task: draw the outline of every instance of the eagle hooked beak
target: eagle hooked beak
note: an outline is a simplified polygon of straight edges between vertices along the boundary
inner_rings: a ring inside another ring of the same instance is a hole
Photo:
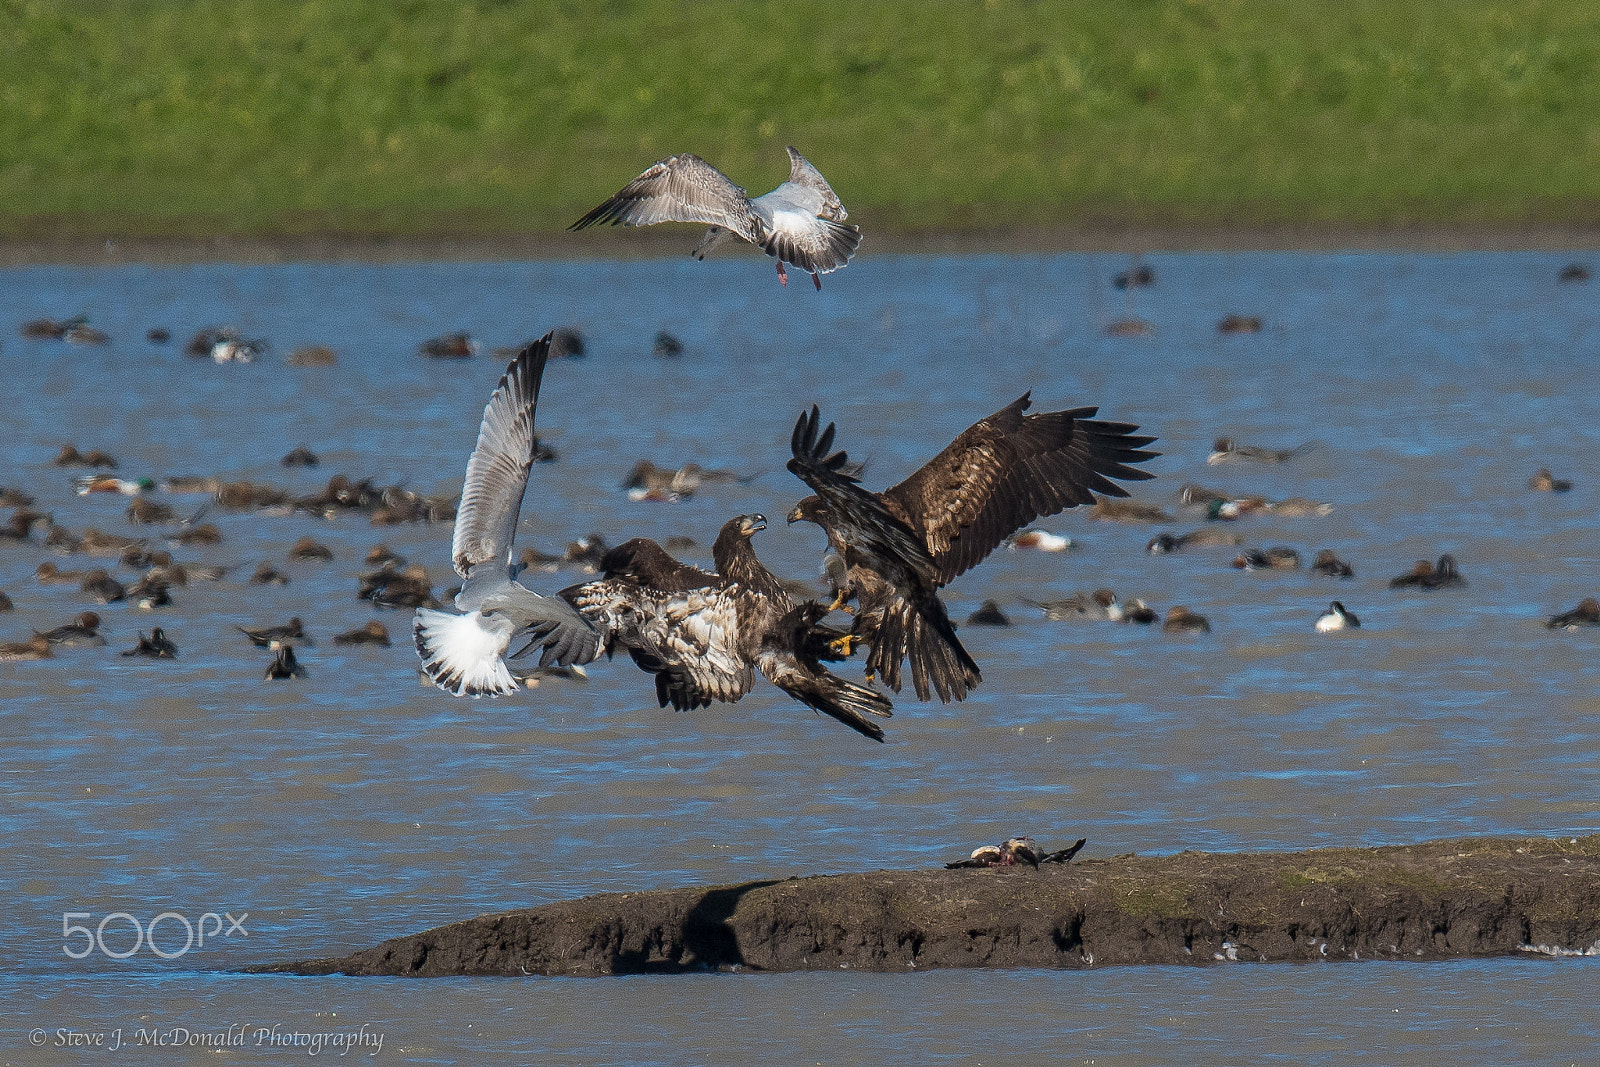
[[[767,523],[764,515],[757,514],[746,517],[742,525],[743,531],[746,536],[766,529]]]
[[[800,506],[797,503],[790,511],[787,516],[787,523],[791,525],[804,519]]]

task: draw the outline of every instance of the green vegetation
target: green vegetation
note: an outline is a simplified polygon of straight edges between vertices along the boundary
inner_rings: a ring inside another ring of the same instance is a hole
[[[881,0],[609,0],[304,0],[0,0],[0,236],[542,232],[562,227],[658,157],[692,149],[758,192],[785,176],[783,144],[794,143],[825,171],[859,220],[879,230],[1073,224],[1334,225],[1597,223],[1600,214],[1600,6],[1586,0],[1396,2],[1392,0]]]

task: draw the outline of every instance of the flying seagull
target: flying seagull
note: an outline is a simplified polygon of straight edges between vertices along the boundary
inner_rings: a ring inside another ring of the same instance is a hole
[[[601,647],[598,632],[561,597],[536,594],[516,580],[521,570],[512,546],[515,530],[537,444],[533,417],[552,336],[548,334],[522,349],[512,361],[486,406],[476,447],[469,460],[454,530],[452,551],[454,567],[465,583],[453,602],[460,614],[419,607],[412,628],[425,673],[441,688],[458,696],[506,695],[519,689],[503,660],[514,637],[527,642],[518,655],[537,644],[542,646],[540,666],[585,664],[597,658]]]
[[[792,146],[787,148],[791,164],[790,178],[772,191],[754,199],[717,169],[696,155],[684,153],[657,162],[612,197],[570,225],[574,232],[599,223],[639,226],[671,221],[709,224],[709,229],[691,254],[700,261],[731,234],[756,246],[776,259],[780,284],[787,284],[786,262],[808,272],[819,291],[820,275],[845,267],[861,242],[860,227],[843,225],[848,213],[823,176]]]

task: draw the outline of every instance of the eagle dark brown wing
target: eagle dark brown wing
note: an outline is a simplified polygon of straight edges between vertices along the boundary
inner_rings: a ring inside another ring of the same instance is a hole
[[[1142,449],[1156,438],[1136,435],[1136,425],[1092,420],[1095,406],[1026,416],[1031,397],[1027,394],[966,430],[929,463],[881,495],[896,518],[919,535],[934,563],[941,587],[984,559],[1007,537],[1035,520],[1076,505],[1094,503],[1094,493],[1122,497],[1129,494],[1109,479],[1144,480],[1153,476],[1132,466],[1160,455]]]
[[[920,699],[927,700],[934,690],[943,702],[964,699],[968,691],[981,681],[981,672],[959,640],[937,593],[939,572],[920,535],[894,514],[885,498],[861,488],[854,477],[844,472],[849,459],[844,452],[831,452],[835,429],[832,423],[819,432],[820,414],[815,405],[798,419],[791,441],[792,456],[786,467],[813,488],[825,507],[825,521],[830,539],[843,543],[846,568],[871,574],[872,585],[884,593],[877,603],[868,604],[863,596],[855,630],[873,645],[866,664],[869,673],[879,676],[896,693],[901,689],[901,663],[909,657],[914,687]],[[861,582],[851,579],[859,598]]]

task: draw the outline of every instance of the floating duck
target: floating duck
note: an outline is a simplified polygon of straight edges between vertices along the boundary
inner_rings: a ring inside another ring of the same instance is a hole
[[[1314,573],[1330,577],[1349,578],[1354,576],[1353,566],[1339,559],[1333,550],[1329,549],[1319,550],[1309,569]]]
[[[277,648],[286,640],[291,639],[303,641],[308,644],[312,643],[310,637],[304,632],[302,620],[298,617],[293,617],[284,625],[252,629],[239,626],[234,627],[245,635],[256,647]]]
[[[126,591],[124,586],[103,569],[97,569],[86,573],[80,584],[80,589],[91,596],[102,605],[125,600]]]
[[[1029,604],[1042,610],[1046,619],[1050,621],[1073,621],[1082,620],[1119,621],[1123,619],[1123,609],[1112,590],[1102,588],[1089,593],[1080,592],[1068,598],[1050,601],[1024,600]]]
[[[250,363],[269,349],[268,343],[264,340],[246,340],[236,331],[231,328],[223,328],[215,338],[209,354],[213,361],[220,364],[229,362]]]
[[[283,644],[276,647],[276,653],[264,676],[266,680],[281,680],[306,677],[306,672],[296,659],[292,645]]]
[[[1090,519],[1127,523],[1146,523],[1173,522],[1173,517],[1158,506],[1130,499],[1115,499],[1104,496],[1096,496],[1094,506],[1086,513]]]
[[[425,341],[419,346],[418,354],[427,358],[440,359],[465,359],[476,355],[479,349],[478,345],[464,330],[441,335]]]
[[[1532,490],[1543,492],[1564,493],[1572,490],[1572,484],[1570,480],[1554,478],[1549,470],[1542,467],[1529,481],[1529,486]]]
[[[1249,571],[1265,569],[1290,570],[1299,568],[1301,564],[1299,553],[1288,546],[1274,546],[1264,550],[1248,549],[1235,558],[1232,564],[1234,568]]]
[[[125,657],[141,656],[149,658],[164,659],[176,658],[178,648],[165,634],[162,628],[155,627],[148,638],[141,630],[136,647],[120,653]]]
[[[28,540],[35,525],[41,522],[50,522],[50,516],[24,508],[17,508],[4,525],[0,527],[0,539],[19,541]]]
[[[1353,613],[1348,611],[1340,601],[1332,601],[1327,610],[1317,617],[1315,624],[1316,631],[1325,633],[1357,628],[1361,625],[1359,618]]]
[[[1566,612],[1551,617],[1546,624],[1547,628],[1569,630],[1574,630],[1581,627],[1600,626],[1600,601],[1593,597],[1583,599],[1577,607]]]
[[[290,582],[288,577],[267,562],[262,561],[248,580],[248,584],[255,585],[286,585]]]
[[[77,615],[71,622],[36,635],[53,645],[80,646],[97,646],[106,644],[105,638],[97,632],[102,618],[94,611],[85,611]]]
[[[331,549],[308,536],[303,536],[291,547],[288,553],[288,560],[295,562],[331,562],[334,557]]]
[[[145,499],[137,496],[125,511],[129,522],[136,525],[151,525],[172,523],[177,516],[170,506]]]
[[[170,605],[172,601],[170,596],[169,585],[161,571],[153,570],[145,575],[127,591],[127,598],[141,610],[149,610]]]
[[[59,320],[44,318],[26,321],[20,326],[21,337],[33,340],[63,340],[68,330],[87,323],[87,316],[80,315],[67,320]]]
[[[186,529],[181,530],[169,539],[179,545],[192,546],[197,545],[202,546],[218,544],[224,539],[221,532],[214,524],[206,523]]]
[[[1156,280],[1152,267],[1140,263],[1128,271],[1120,272],[1113,276],[1112,283],[1116,289],[1123,290],[1152,286]]]
[[[973,625],[996,626],[1010,626],[1009,620],[993,599],[984,601],[980,607],[968,616],[966,624]]]
[[[653,340],[652,349],[652,355],[658,358],[675,358],[682,355],[685,347],[679,339],[666,331],[662,330],[657,332]]]
[[[42,660],[52,658],[53,654],[50,642],[42,635],[36,634],[24,642],[16,642],[0,644],[0,660],[11,661]]]
[[[110,339],[105,332],[88,325],[86,319],[80,319],[64,331],[62,337],[66,342],[77,345],[103,345],[109,343]]]
[[[1074,545],[1070,537],[1041,530],[1027,530],[1013,536],[1007,542],[1008,547],[1014,549],[1030,549],[1055,553],[1067,551]]]
[[[73,444],[63,445],[52,463],[57,466],[79,466],[116,468],[118,464],[114,458],[101,450],[93,449],[86,453],[80,453]]]
[[[1284,451],[1251,445],[1239,445],[1231,437],[1221,437],[1214,442],[1212,451],[1208,457],[1207,462],[1212,465],[1237,462],[1251,462],[1269,464],[1281,463],[1297,456],[1315,446],[1309,442]]]
[[[1241,534],[1210,527],[1179,535],[1163,533],[1151,539],[1146,546],[1146,551],[1152,554],[1165,554],[1180,551],[1193,547],[1232,547],[1243,543],[1245,537]]]
[[[337,356],[333,349],[325,345],[311,345],[296,349],[284,360],[287,365],[296,367],[331,366],[337,364]]]
[[[1459,573],[1456,562],[1450,554],[1441,555],[1436,565],[1425,560],[1417,560],[1410,572],[1392,579],[1389,584],[1389,588],[1408,588],[1413,587],[1431,590],[1457,586],[1464,586],[1468,583]]]
[[[1193,612],[1185,606],[1176,606],[1171,608],[1163,622],[1163,632],[1171,634],[1202,634],[1209,633],[1211,629],[1207,618]]]
[[[73,480],[73,485],[78,495],[88,495],[92,493],[112,492],[130,496],[136,496],[156,489],[156,483],[151,478],[124,479],[109,475],[87,475]]]
[[[36,580],[41,584],[70,584],[82,582],[84,577],[83,571],[61,571],[54,562],[46,561],[39,564],[35,574]]]
[[[382,622],[376,619],[371,619],[362,627],[336,635],[331,641],[336,645],[376,645],[387,647],[391,644],[388,631]]]

